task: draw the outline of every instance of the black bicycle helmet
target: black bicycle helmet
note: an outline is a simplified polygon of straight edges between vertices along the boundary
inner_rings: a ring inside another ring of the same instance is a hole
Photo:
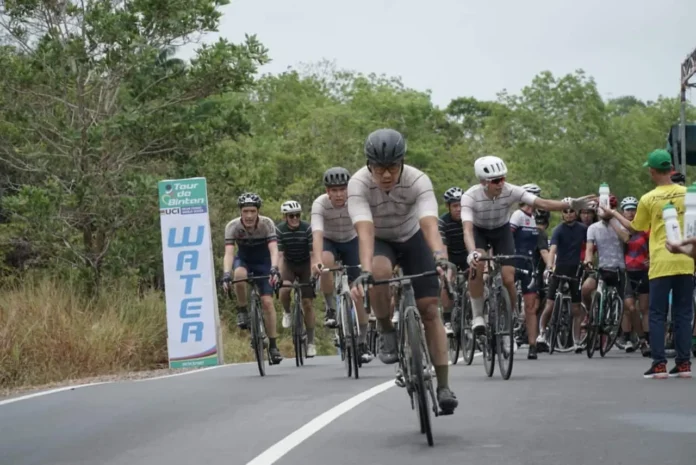
[[[334,167],[327,169],[323,176],[323,182],[326,187],[342,186],[347,185],[351,177],[350,173],[347,169],[340,167]]]
[[[364,152],[368,162],[380,165],[391,165],[402,161],[406,152],[406,142],[402,134],[395,130],[391,129],[380,129],[371,133],[365,141]]]
[[[255,193],[246,192],[238,197],[237,203],[240,208],[251,206],[255,207],[260,208],[262,204],[262,200],[260,196]]]
[[[458,187],[451,187],[444,193],[443,198],[446,204],[454,203],[461,201],[461,197],[463,193],[462,189]]]
[[[548,224],[550,219],[550,212],[545,210],[543,210],[538,209],[535,213],[535,222],[541,224]]]

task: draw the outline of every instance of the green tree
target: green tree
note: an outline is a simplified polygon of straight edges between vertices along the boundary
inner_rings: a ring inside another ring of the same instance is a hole
[[[150,2],[116,2],[100,0],[54,2],[29,0],[4,1],[1,12],[6,44],[0,50],[0,161],[3,167],[19,172],[17,195],[4,197],[3,206],[13,219],[13,235],[26,237],[44,258],[88,273],[93,290],[97,288],[105,266],[126,274],[146,262],[149,268],[154,266],[152,249],[144,258],[139,252],[156,245],[156,210],[152,193],[157,177],[182,175],[194,171],[196,157],[225,139],[234,138],[248,130],[243,106],[224,96],[250,90],[257,67],[268,61],[266,49],[251,35],[240,45],[222,39],[211,45],[200,46],[190,64],[171,57],[175,46],[187,43],[194,34],[216,31],[221,14],[218,7],[229,3],[225,0]],[[139,231],[145,231],[152,242],[143,244]]]

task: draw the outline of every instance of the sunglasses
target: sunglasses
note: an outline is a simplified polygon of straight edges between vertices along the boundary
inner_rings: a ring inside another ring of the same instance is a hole
[[[301,214],[297,213],[291,213],[286,216],[290,219],[299,219],[301,216]]]
[[[505,177],[500,177],[502,178],[492,179],[489,181],[491,184],[495,184],[497,185],[505,181]]]

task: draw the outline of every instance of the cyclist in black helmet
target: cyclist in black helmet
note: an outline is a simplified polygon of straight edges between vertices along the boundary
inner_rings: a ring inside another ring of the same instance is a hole
[[[316,198],[312,206],[311,223],[313,238],[313,247],[314,263],[313,272],[316,276],[323,266],[333,268],[337,259],[347,266],[359,266],[358,239],[347,209],[347,185],[351,176],[347,169],[340,167],[331,167],[324,173],[323,180],[326,189],[325,193]],[[336,301],[334,290],[333,275],[328,273],[321,275],[320,282],[321,288],[325,298],[325,326],[332,328],[337,327],[336,314]],[[362,299],[355,302],[360,332],[359,337],[359,348],[362,363],[369,363],[373,357],[367,346],[366,340],[368,320],[368,316],[364,308]],[[348,268],[347,273],[350,284],[358,277],[360,271],[356,268]]]
[[[244,193],[238,199],[237,203],[241,211],[241,215],[227,224],[225,230],[225,252],[223,266],[223,286],[228,289],[232,280],[231,273],[234,269],[234,280],[245,278],[250,271],[256,276],[270,275],[271,279],[257,281],[263,309],[266,330],[269,340],[271,363],[279,364],[283,359],[276,344],[276,315],[272,297],[272,290],[280,278],[278,263],[278,248],[275,222],[268,217],[259,215],[262,199],[256,193]],[[237,312],[237,325],[242,329],[248,329],[247,285],[244,281],[234,285],[238,305]]]
[[[438,223],[440,234],[444,243],[447,248],[448,257],[450,262],[456,265],[459,270],[465,271],[469,268],[466,260],[467,254],[463,238],[463,226],[461,220],[461,198],[463,191],[460,187],[451,187],[444,193],[443,198],[448,209],[448,211],[439,217]],[[453,304],[450,300],[444,288],[441,297],[443,301],[445,326],[448,336],[452,336],[452,327],[450,321],[451,315],[451,311]]]
[[[378,280],[391,278],[394,266],[399,265],[405,275],[416,274],[437,269],[447,269],[447,250],[438,231],[438,206],[431,181],[425,173],[404,163],[406,141],[400,132],[390,129],[380,129],[368,135],[364,148],[367,165],[356,172],[348,183],[348,210],[359,239],[362,273],[355,283],[366,284]],[[436,374],[438,404],[444,414],[451,414],[459,403],[448,385],[448,344],[444,326],[438,314],[438,301],[439,285],[437,276],[415,278],[412,283],[418,309],[421,314],[427,340]],[[391,364],[397,362],[398,337],[390,317],[390,290],[388,286],[376,286],[369,290],[374,313],[379,322],[380,338],[379,358],[384,363]],[[363,300],[363,285],[354,285],[353,297],[356,302]],[[397,384],[403,386],[400,372],[397,376]]]

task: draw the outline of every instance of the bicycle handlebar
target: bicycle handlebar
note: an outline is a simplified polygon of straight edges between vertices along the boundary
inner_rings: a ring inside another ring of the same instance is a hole
[[[513,259],[520,259],[528,261],[533,262],[532,257],[525,255],[495,255],[491,257],[480,257],[476,260],[483,262],[493,262],[498,263],[504,260]],[[476,276],[476,267],[470,266],[471,279],[474,279]],[[526,274],[530,273],[526,270],[520,270],[528,272]]]

